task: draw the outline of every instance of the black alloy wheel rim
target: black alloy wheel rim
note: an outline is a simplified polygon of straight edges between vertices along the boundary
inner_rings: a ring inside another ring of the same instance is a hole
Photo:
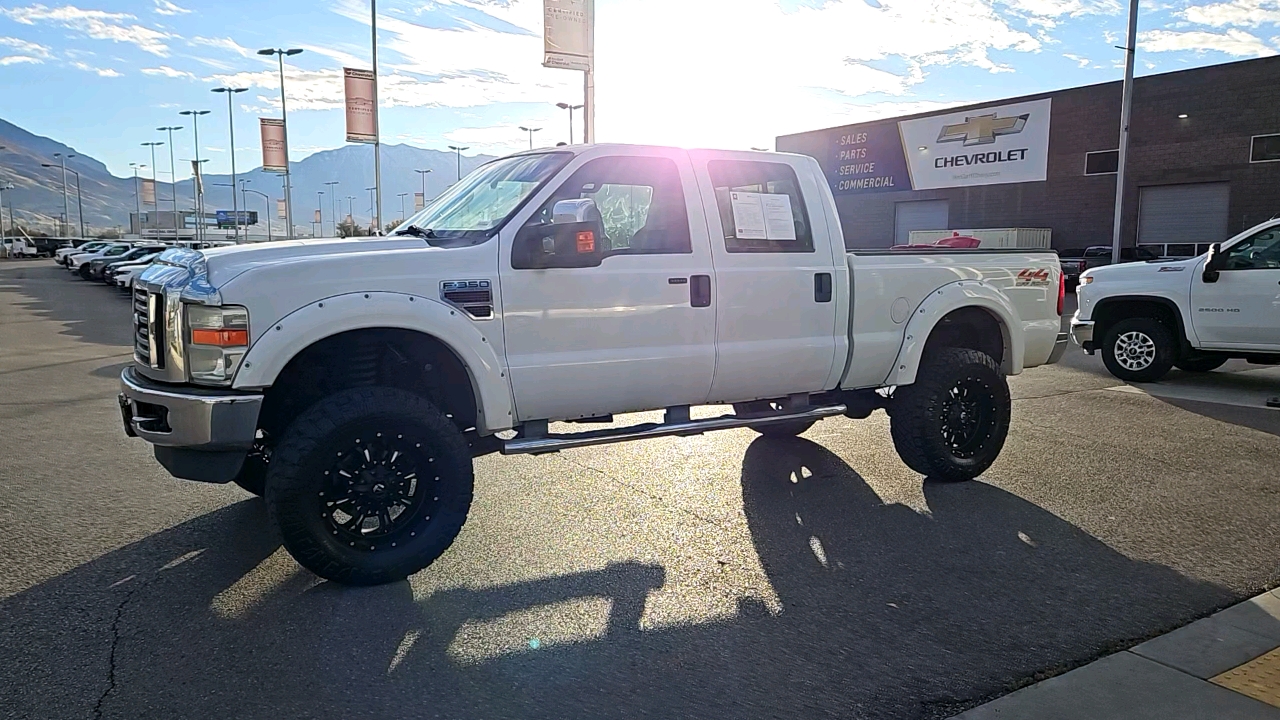
[[[344,545],[366,551],[390,550],[419,535],[436,511],[440,500],[437,461],[429,447],[399,431],[367,432],[355,431],[340,445],[323,476],[322,488],[318,498],[323,519],[332,536]]]
[[[965,378],[956,383],[947,393],[941,404],[941,434],[946,445],[955,457],[965,459],[974,457],[990,437],[995,425],[995,403],[994,394],[989,385],[976,378]]]

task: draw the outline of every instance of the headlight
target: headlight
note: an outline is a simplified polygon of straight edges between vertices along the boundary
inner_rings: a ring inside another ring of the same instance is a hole
[[[248,313],[244,307],[230,306],[218,307],[188,304],[185,307],[186,316],[188,372],[192,381],[216,384],[226,384],[231,381],[248,347],[249,341]]]

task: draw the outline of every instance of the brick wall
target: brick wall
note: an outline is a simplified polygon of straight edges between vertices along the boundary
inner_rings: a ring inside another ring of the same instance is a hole
[[[1137,78],[1135,82],[1123,230],[1124,244],[1135,243],[1140,186],[1221,181],[1230,182],[1229,234],[1233,234],[1280,213],[1280,163],[1249,163],[1250,140],[1253,135],[1280,133],[1280,56]],[[1122,83],[1108,83],[980,104],[946,111],[952,112],[1043,98],[1053,98],[1046,182],[835,196],[848,247],[882,247],[892,244],[896,201],[948,199],[951,228],[1016,227],[1050,227],[1055,249],[1110,244],[1115,196],[1115,175],[1084,176],[1085,153],[1117,148]],[[778,137],[778,150],[812,155],[827,167],[831,136],[901,119],[888,120]]]

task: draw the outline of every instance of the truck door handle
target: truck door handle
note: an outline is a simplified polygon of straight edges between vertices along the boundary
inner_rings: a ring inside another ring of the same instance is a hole
[[[692,307],[709,307],[711,304],[711,284],[709,275],[694,275],[689,278],[690,282],[690,298]]]
[[[814,274],[814,293],[815,301],[819,303],[827,303],[832,301],[832,274],[823,272]]]

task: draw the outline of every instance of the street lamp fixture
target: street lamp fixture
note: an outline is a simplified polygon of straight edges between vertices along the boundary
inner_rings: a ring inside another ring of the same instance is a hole
[[[426,203],[426,175],[433,171],[430,169],[418,169],[414,171],[419,174],[422,182],[422,193],[424,208]]]
[[[133,170],[135,185],[136,213],[138,220],[138,233],[141,237],[142,228],[141,207],[141,196],[140,192],[138,170],[146,167],[146,164],[132,163],[128,163]]]
[[[404,200],[410,193],[398,193],[398,197],[400,198],[401,208],[400,218],[403,223],[405,216],[405,211]]]
[[[77,185],[77,202],[78,216],[80,228],[80,238],[85,237],[85,229],[82,200],[81,187],[81,179],[77,171],[67,168],[63,168],[65,172],[70,172],[75,176]],[[42,167],[53,168],[60,167],[57,165],[45,163],[41,163]],[[12,189],[11,183],[6,189]],[[69,217],[65,219],[69,222]]]
[[[533,148],[533,133],[537,132],[542,130],[542,128],[533,128],[522,126],[518,128],[523,131],[527,131],[529,134],[529,149],[532,150]]]
[[[176,173],[174,155],[175,150],[172,136],[174,131],[183,129],[183,126],[167,126],[163,127],[158,127],[156,131],[167,132],[170,157],[171,173],[170,173],[174,239],[176,242],[179,234],[179,216],[177,204],[176,183]]]
[[[329,181],[324,183],[328,187],[331,200],[331,213],[334,230],[334,236],[338,237],[338,219],[336,207],[337,194],[336,187],[340,185],[340,181]]]
[[[460,180],[461,176],[460,168],[461,152],[471,148],[468,146],[457,146],[451,145],[447,147],[457,153],[457,172],[458,180]]]
[[[203,192],[201,186],[202,181],[199,175],[199,165],[202,161],[200,157],[198,135],[198,118],[203,115],[211,114],[209,110],[185,110],[178,114],[191,117],[193,124],[193,131],[195,147],[195,166],[193,166],[193,186],[194,206],[196,210],[197,218],[196,226],[197,240],[203,241],[204,216],[203,209]]]
[[[282,122],[282,132],[284,137],[285,155],[285,179],[284,184],[287,238],[292,238],[293,230],[291,192],[291,177],[290,164],[288,160],[288,137],[287,114],[283,64],[283,57],[292,56],[302,53],[304,49],[296,48],[289,49],[271,48],[265,48],[257,51],[258,56],[276,56],[278,60]]]
[[[236,182],[235,148],[233,111],[233,96],[239,93],[246,92],[248,88],[219,87],[211,89],[212,92],[226,94],[228,102],[228,112],[230,153],[232,182],[233,210],[233,230],[235,242],[239,242],[239,230],[240,220],[238,204],[234,190]]]
[[[65,236],[67,233],[66,225],[69,220],[69,208],[66,175],[66,160],[77,157],[73,154],[54,153],[54,157],[61,160],[60,166],[62,170],[62,178],[64,209],[60,234]]]
[[[569,119],[569,144],[573,145],[573,111],[584,108],[582,104],[575,105],[561,102],[556,104],[557,107],[568,111]]]

